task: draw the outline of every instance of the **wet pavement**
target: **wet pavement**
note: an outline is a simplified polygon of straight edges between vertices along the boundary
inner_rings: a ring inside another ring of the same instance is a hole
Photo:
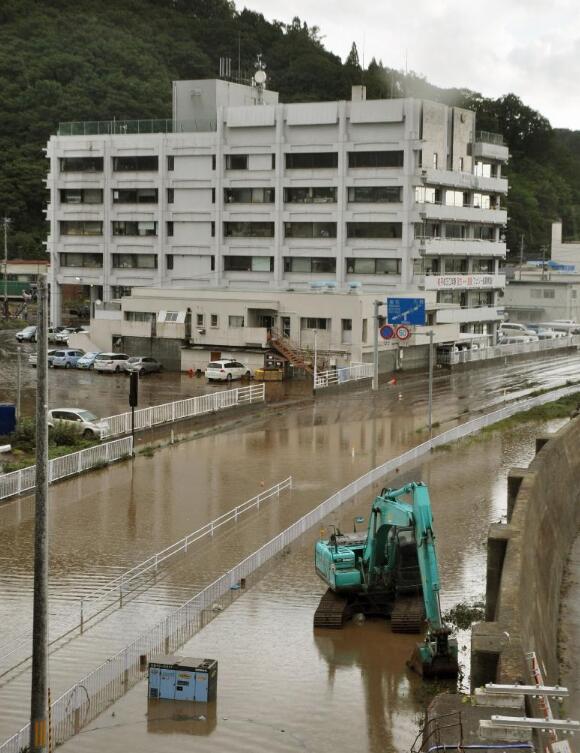
[[[375,466],[415,445],[425,437],[427,394],[424,374],[402,374],[394,387],[383,386],[375,396],[363,385],[312,401],[307,383],[269,385],[271,399],[303,396],[303,404],[274,406],[254,420],[227,431],[212,434],[55,485],[50,490],[51,570],[51,619],[53,624],[71,611],[77,613],[80,597],[128,568],[292,473],[294,490],[199,547],[183,563],[128,606],[55,652],[50,660],[53,697],[236,562],[338,489]],[[345,728],[344,709],[349,709],[349,729],[360,720],[366,742],[356,750],[379,750],[368,733],[367,716],[377,716],[366,700],[363,666],[374,666],[372,655],[356,659],[363,647],[354,639],[345,652],[355,654],[352,664],[328,663],[312,640],[311,615],[323,586],[313,577],[309,545],[296,561],[294,581],[282,577],[267,589],[263,584],[249,592],[194,640],[203,640],[234,614],[240,622],[238,646],[224,639],[223,663],[231,664],[238,651],[256,659],[256,679],[252,679],[247,661],[231,678],[235,714],[242,720],[250,707],[259,710],[260,724],[216,725],[216,730],[238,732],[247,747],[261,729],[274,747],[290,742],[267,719],[297,719],[305,705],[315,709],[310,731],[316,743],[301,749],[323,750],[326,712],[340,730]],[[463,443],[460,452],[437,452],[408,475],[431,484],[446,603],[483,595],[487,526],[505,513],[505,477],[509,466],[526,466],[534,454],[534,436],[548,427],[536,425]],[[544,360],[502,364],[461,372],[437,371],[434,388],[434,422],[465,420],[469,412],[491,408],[509,397],[578,378],[580,359],[577,354],[560,354]],[[32,579],[32,496],[0,504],[0,646],[11,645],[30,625]],[[103,416],[126,410],[126,378],[82,372],[50,370],[50,407],[75,402]],[[390,669],[401,665],[402,652],[386,649],[373,682],[392,697],[386,727],[410,729],[417,710],[407,677]],[[0,680],[0,738],[15,731],[27,718],[29,677],[27,671]],[[169,373],[142,380],[141,405],[188,396],[195,385],[204,390],[203,381]],[[281,717],[275,704],[280,689],[262,677],[275,677],[277,664],[286,672],[279,679],[291,688],[315,666],[320,678],[306,704],[299,692]],[[6,357],[7,338],[0,343],[0,400],[9,399],[15,363]],[[347,531],[354,515],[367,513],[370,500],[367,495],[341,512]],[[287,661],[279,643],[267,645],[267,636],[278,636],[297,648]],[[285,626],[291,610],[302,617],[295,636]],[[25,366],[28,399],[30,405],[36,370]],[[261,701],[252,697],[252,682],[262,686]],[[130,728],[144,724],[144,711],[140,710]],[[356,723],[351,718],[352,704],[361,711]],[[330,686],[329,673],[344,682]],[[173,729],[173,723],[160,721],[157,727]],[[324,699],[316,711],[314,696]],[[237,622],[227,629],[237,635]],[[289,607],[287,592],[295,594]],[[77,739],[90,741],[86,732]],[[222,691],[220,704],[229,698]]]

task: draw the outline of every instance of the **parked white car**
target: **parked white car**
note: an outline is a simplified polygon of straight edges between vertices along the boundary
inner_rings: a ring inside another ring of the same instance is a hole
[[[566,332],[560,330],[556,330],[538,325],[534,324],[534,325],[531,324],[527,326],[536,334],[540,340],[553,339],[560,339],[566,337]]]
[[[83,437],[88,438],[94,438],[102,439],[105,435],[108,429],[108,425],[106,421],[98,419],[91,411],[78,408],[57,408],[48,411],[48,423],[49,427],[54,427],[57,423],[61,421],[68,425],[74,426]]]
[[[20,342],[36,342],[36,338],[37,326],[28,326],[15,334],[16,339]]]
[[[230,359],[210,362],[206,368],[205,375],[208,381],[225,381],[229,382],[233,380],[245,378],[243,377],[251,378],[252,374],[250,369],[242,363]]]
[[[533,330],[528,328],[526,325],[516,322],[512,323],[505,322],[500,325],[498,332],[499,336],[526,336],[530,338],[527,342],[531,342],[539,339],[537,334]]]
[[[117,373],[124,372],[129,358],[128,354],[114,353],[99,353],[96,357],[94,363],[94,370],[97,372],[112,372]]]

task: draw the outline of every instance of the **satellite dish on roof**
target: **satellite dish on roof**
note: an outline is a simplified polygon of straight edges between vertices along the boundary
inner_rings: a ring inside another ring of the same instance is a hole
[[[255,82],[259,85],[263,85],[266,81],[266,75],[265,71],[260,69],[255,72],[254,77]]]

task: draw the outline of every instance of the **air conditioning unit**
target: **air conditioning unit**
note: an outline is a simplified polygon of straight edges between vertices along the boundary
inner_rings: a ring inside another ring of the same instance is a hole
[[[197,330],[198,334],[203,335],[207,332],[206,331],[205,328],[198,328]]]

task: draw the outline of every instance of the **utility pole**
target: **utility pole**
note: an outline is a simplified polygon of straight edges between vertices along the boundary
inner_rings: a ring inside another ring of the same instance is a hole
[[[522,276],[523,259],[524,249],[524,237],[522,233],[520,241],[520,254],[519,275],[519,279],[521,282]]]
[[[313,393],[316,394],[317,380],[317,375],[318,371],[317,366],[317,330],[314,330],[314,359],[313,368],[314,372],[313,377]]]
[[[542,268],[541,279],[545,281],[545,272],[546,262],[545,262],[547,247],[542,245],[541,249],[542,253]]]
[[[47,679],[48,673],[48,519],[47,508],[48,486],[48,427],[47,420],[48,384],[47,339],[47,285],[45,276],[38,277],[37,362],[36,429],[36,484],[35,507],[34,563],[33,630],[31,691],[30,753],[46,753],[48,717],[47,709],[48,685]]]
[[[21,406],[21,346],[20,343],[17,347],[17,388],[16,411],[16,416],[17,420],[20,420],[21,409],[20,404]]]
[[[428,420],[429,436],[431,439],[432,433],[432,410],[433,388],[433,342],[434,332],[431,328],[429,332],[429,361],[428,392]]]
[[[8,274],[7,270],[8,260],[8,247],[7,242],[8,226],[11,221],[11,219],[5,216],[3,219],[4,233],[4,316],[8,319],[8,296],[7,292],[8,284]]]
[[[379,373],[378,350],[379,335],[378,328],[379,319],[378,310],[382,302],[376,300],[374,301],[373,318],[373,363],[373,368],[372,391],[378,391],[378,377]]]

